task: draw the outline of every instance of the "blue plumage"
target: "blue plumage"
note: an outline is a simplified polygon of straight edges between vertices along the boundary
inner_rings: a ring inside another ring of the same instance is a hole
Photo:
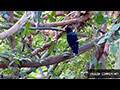
[[[78,42],[75,42],[78,40],[77,33],[76,35],[73,31],[72,33],[72,29],[70,27],[66,27],[65,29],[67,34],[67,40],[70,47],[72,48],[73,52],[73,53],[78,54]]]

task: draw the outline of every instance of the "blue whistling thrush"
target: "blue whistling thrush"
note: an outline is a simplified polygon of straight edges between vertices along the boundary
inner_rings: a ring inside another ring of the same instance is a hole
[[[69,45],[72,49],[73,53],[78,54],[78,42],[76,42],[78,39],[77,34],[74,33],[70,27],[66,27],[65,30],[65,31],[67,34],[67,41]]]

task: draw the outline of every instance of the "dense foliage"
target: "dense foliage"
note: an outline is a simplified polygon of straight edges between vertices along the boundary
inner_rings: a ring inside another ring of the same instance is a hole
[[[65,27],[64,23],[67,23],[67,26],[73,26],[73,30],[78,36],[79,47],[79,51],[78,55],[75,56],[69,52],[71,49],[68,44],[67,41],[66,37],[66,33],[58,30],[38,30],[40,29],[33,30],[29,28],[35,27],[35,25],[36,21],[33,20],[31,15],[29,18],[27,18],[23,26],[19,28],[20,29],[16,31],[13,34],[5,32],[7,31],[11,28],[16,25],[16,29],[18,28],[17,27],[16,23],[21,19],[24,14],[30,12],[28,11],[11,11],[7,12],[10,16],[10,18],[8,19],[2,17],[2,14],[0,17],[0,26],[1,28],[0,33],[4,32],[4,34],[12,34],[8,37],[2,38],[2,33],[0,37],[1,38],[0,43],[0,73],[1,77],[5,78],[9,78],[13,79],[14,78],[19,79],[17,78],[28,79],[38,79],[42,78],[47,79],[83,79],[87,78],[87,73],[88,69],[120,69],[119,64],[120,60],[119,59],[119,52],[118,52],[120,47],[119,44],[119,38],[120,32],[119,34],[120,20],[120,12],[118,11],[42,11],[42,13],[40,21],[41,28],[44,27],[54,27],[57,29],[61,29],[61,30]],[[52,63],[52,58],[50,62],[49,60],[49,65],[44,64],[48,62],[49,57],[57,57],[56,62]],[[60,58],[59,55],[61,55],[64,54],[62,60],[57,62],[57,58],[58,59]],[[94,41],[94,40],[98,38],[98,37],[102,37],[98,41]],[[34,62],[39,62],[41,66],[40,67]],[[93,45],[89,46],[91,41],[93,41]],[[77,23],[74,22],[76,19]],[[81,46],[86,45],[85,47]],[[84,50],[81,49],[83,48]],[[26,63],[31,63],[29,64]]]

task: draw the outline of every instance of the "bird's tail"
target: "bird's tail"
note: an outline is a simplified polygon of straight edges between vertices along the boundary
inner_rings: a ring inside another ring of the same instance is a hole
[[[78,54],[78,48],[77,43],[75,43],[72,48],[73,52],[73,53]]]

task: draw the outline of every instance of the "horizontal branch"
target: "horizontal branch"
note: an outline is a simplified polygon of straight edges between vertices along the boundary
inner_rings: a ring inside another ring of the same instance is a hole
[[[45,49],[50,47],[52,42],[54,42],[59,39],[62,35],[63,32],[60,32],[60,33],[49,42],[48,42],[41,47],[42,48],[36,48],[33,52],[32,50],[32,55],[36,55],[38,52],[43,52],[41,51],[47,50]],[[26,54],[29,56],[32,56],[30,54]]]
[[[91,13],[86,15],[86,16],[73,19],[62,21],[50,23],[41,24],[40,23],[39,28],[34,27],[30,27],[29,29],[33,30],[37,30],[35,29],[40,30],[55,30],[62,31],[62,29],[55,28],[53,27],[62,26],[69,25],[78,23],[83,22],[85,21],[93,15],[92,11]],[[21,18],[20,18],[18,22],[9,29],[7,31],[0,33],[0,40],[8,37],[13,34],[21,28],[25,29],[25,27],[21,27],[25,24],[26,20],[28,20],[28,17],[27,19],[25,18],[31,14],[30,12],[28,13],[29,12],[25,13],[24,14]],[[35,22],[31,21],[31,26],[33,24],[34,26],[34,23]],[[5,29],[10,28],[6,26]],[[1,28],[3,28],[2,25]]]
[[[81,33],[76,35],[79,37],[86,37],[90,35],[86,33],[85,33]]]
[[[39,28],[35,27],[30,27],[29,30],[52,30],[59,31],[63,31],[63,30],[58,28],[52,27],[37,27]],[[0,28],[3,29],[9,29],[9,26],[1,26],[0,24]],[[22,28],[21,26],[21,29],[25,29],[24,25]]]
[[[92,12],[91,13],[86,15],[82,17],[72,19],[63,21],[55,22],[50,23],[40,24],[39,27],[53,27],[62,26],[74,24],[84,22],[85,21],[93,15],[95,14]],[[30,21],[31,25],[34,26],[35,26],[35,25],[34,21]]]
[[[70,50],[69,52],[65,52],[61,54],[50,57],[44,58],[45,59],[35,60],[30,61],[32,62],[26,61],[23,62],[25,63],[20,63],[20,67],[35,67],[46,66],[58,63],[69,59],[73,58],[74,56],[70,54]],[[79,47],[79,51],[77,55],[77,56],[93,48],[94,46],[95,48],[94,42],[96,42],[97,43],[100,39],[104,37],[104,36],[105,35],[101,36],[83,45]],[[3,64],[0,64],[0,68],[7,68],[7,67],[5,63],[1,63]],[[41,60],[43,60],[45,61],[40,63]],[[15,67],[13,64],[11,66]]]
[[[41,59],[38,61],[27,62],[23,62],[25,63],[20,66],[23,67],[35,67],[46,66],[58,63],[72,58],[75,56],[72,55],[67,53],[70,53],[70,50],[69,52],[65,52],[61,54],[50,57],[45,58],[42,60],[46,61],[41,63],[39,61],[41,61]],[[79,51],[77,55],[78,56],[83,53],[93,48],[94,46],[95,48],[94,42],[96,42],[97,43],[100,39],[104,37],[104,35],[100,37],[98,37],[98,38],[91,41],[85,44],[80,47],[79,46]]]

